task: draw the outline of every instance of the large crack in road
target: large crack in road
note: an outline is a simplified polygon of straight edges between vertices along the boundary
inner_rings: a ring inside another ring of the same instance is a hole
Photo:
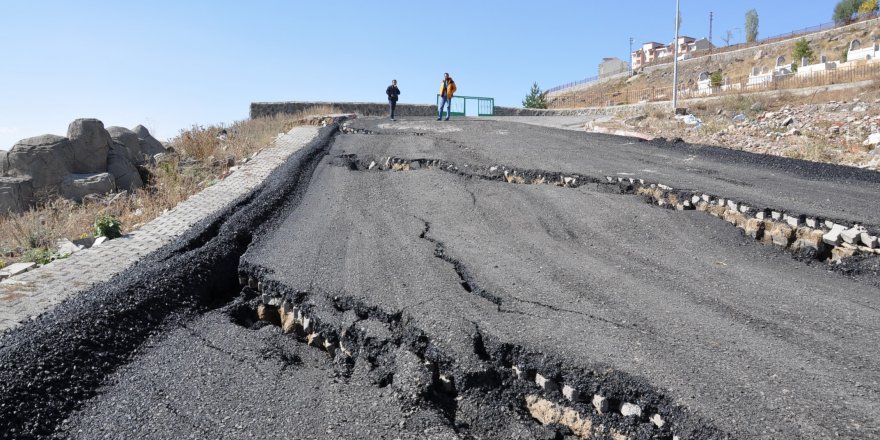
[[[878,436],[877,336],[876,258],[868,245],[849,255],[842,239],[830,244],[804,228],[819,230],[829,216],[790,209],[758,209],[742,195],[733,204],[716,189],[680,190],[656,180],[544,166],[537,162],[485,158],[471,140],[485,135],[530,137],[532,132],[509,124],[417,122],[403,128],[359,121],[329,126],[257,190],[196,227],[179,242],[150,256],[138,265],[3,337],[0,354],[0,432],[3,438],[163,438],[176,436],[245,438],[274,435],[326,438],[563,438],[663,439],[860,437]],[[725,184],[749,179],[708,170]],[[761,243],[781,246],[797,256],[795,260]],[[661,164],[670,152],[644,161]],[[869,236],[878,222],[863,222]],[[546,142],[562,142],[554,131]],[[805,252],[810,237],[816,248]]]
[[[189,315],[223,305],[234,296],[239,259],[250,243],[253,235],[268,221],[296,202],[321,158],[326,154],[330,139],[337,127],[323,129],[319,136],[278,170],[254,193],[233,203],[219,213],[195,226],[176,243],[147,257],[132,268],[66,302],[3,337],[0,352],[0,431],[4,438],[37,438],[53,434],[65,417],[85,400],[95,395],[107,376],[129,361],[137,348],[163,331],[163,327],[187,320]]]

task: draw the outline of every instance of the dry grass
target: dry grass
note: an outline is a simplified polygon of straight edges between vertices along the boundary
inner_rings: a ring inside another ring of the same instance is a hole
[[[169,142],[177,154],[171,159],[147,168],[149,178],[145,187],[132,193],[122,193],[92,198],[78,204],[58,197],[48,197],[36,207],[24,213],[0,217],[0,267],[18,261],[30,261],[45,262],[55,253],[57,240],[65,238],[71,240],[94,236],[94,222],[99,215],[109,214],[121,220],[123,233],[131,232],[187,199],[192,195],[226,177],[231,165],[240,163],[271,143],[275,137],[297,125],[320,123],[320,116],[339,112],[333,107],[324,106],[311,109],[304,113],[238,121],[228,126],[195,126],[182,132]],[[225,141],[218,138],[218,134],[225,129],[227,134]]]

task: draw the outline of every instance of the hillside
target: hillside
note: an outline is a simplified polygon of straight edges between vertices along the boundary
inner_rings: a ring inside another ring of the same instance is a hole
[[[733,51],[712,54],[679,62],[679,91],[694,89],[701,73],[721,70],[728,84],[747,83],[750,70],[754,67],[774,69],[777,57],[784,56],[786,64],[793,62],[792,55],[795,42],[802,38],[807,40],[815,54],[816,62],[823,54],[830,61],[842,60],[851,40],[858,39],[866,44],[880,38],[880,20],[874,19],[851,25],[815,33],[792,39],[755,46]],[[669,63],[644,68],[635,76],[581,87],[571,92],[560,91],[548,97],[549,108],[572,108],[628,104],[646,101],[659,101],[671,99],[671,86],[673,74],[673,64]],[[824,83],[841,82],[836,77]]]

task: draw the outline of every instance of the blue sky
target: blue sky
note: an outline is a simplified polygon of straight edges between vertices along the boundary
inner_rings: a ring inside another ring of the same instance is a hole
[[[455,78],[461,95],[494,97],[497,105],[518,106],[534,80],[544,89],[594,75],[604,56],[627,57],[630,36],[638,43],[650,40],[666,42],[673,40],[674,0],[589,1],[585,0],[505,1],[296,1],[65,1],[4,1],[0,19],[0,149],[9,149],[18,139],[49,133],[65,135],[68,122],[79,117],[97,117],[109,125],[132,127],[142,123],[163,140],[194,124],[227,123],[247,117],[250,101],[316,100],[329,101],[384,101],[384,89],[393,77],[399,80],[402,103],[431,103],[446,70]],[[743,41],[744,12],[753,7],[760,13],[759,39],[830,21],[835,0],[776,1],[682,0],[682,33],[694,37],[708,36],[708,11],[714,11],[713,41],[720,46],[725,30],[739,28],[734,40]]]

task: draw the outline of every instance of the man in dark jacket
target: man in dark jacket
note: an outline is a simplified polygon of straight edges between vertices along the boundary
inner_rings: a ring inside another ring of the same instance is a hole
[[[386,93],[388,97],[390,113],[390,120],[394,121],[395,110],[398,97],[401,93],[397,86],[397,81],[393,79],[391,85],[386,89]]]

